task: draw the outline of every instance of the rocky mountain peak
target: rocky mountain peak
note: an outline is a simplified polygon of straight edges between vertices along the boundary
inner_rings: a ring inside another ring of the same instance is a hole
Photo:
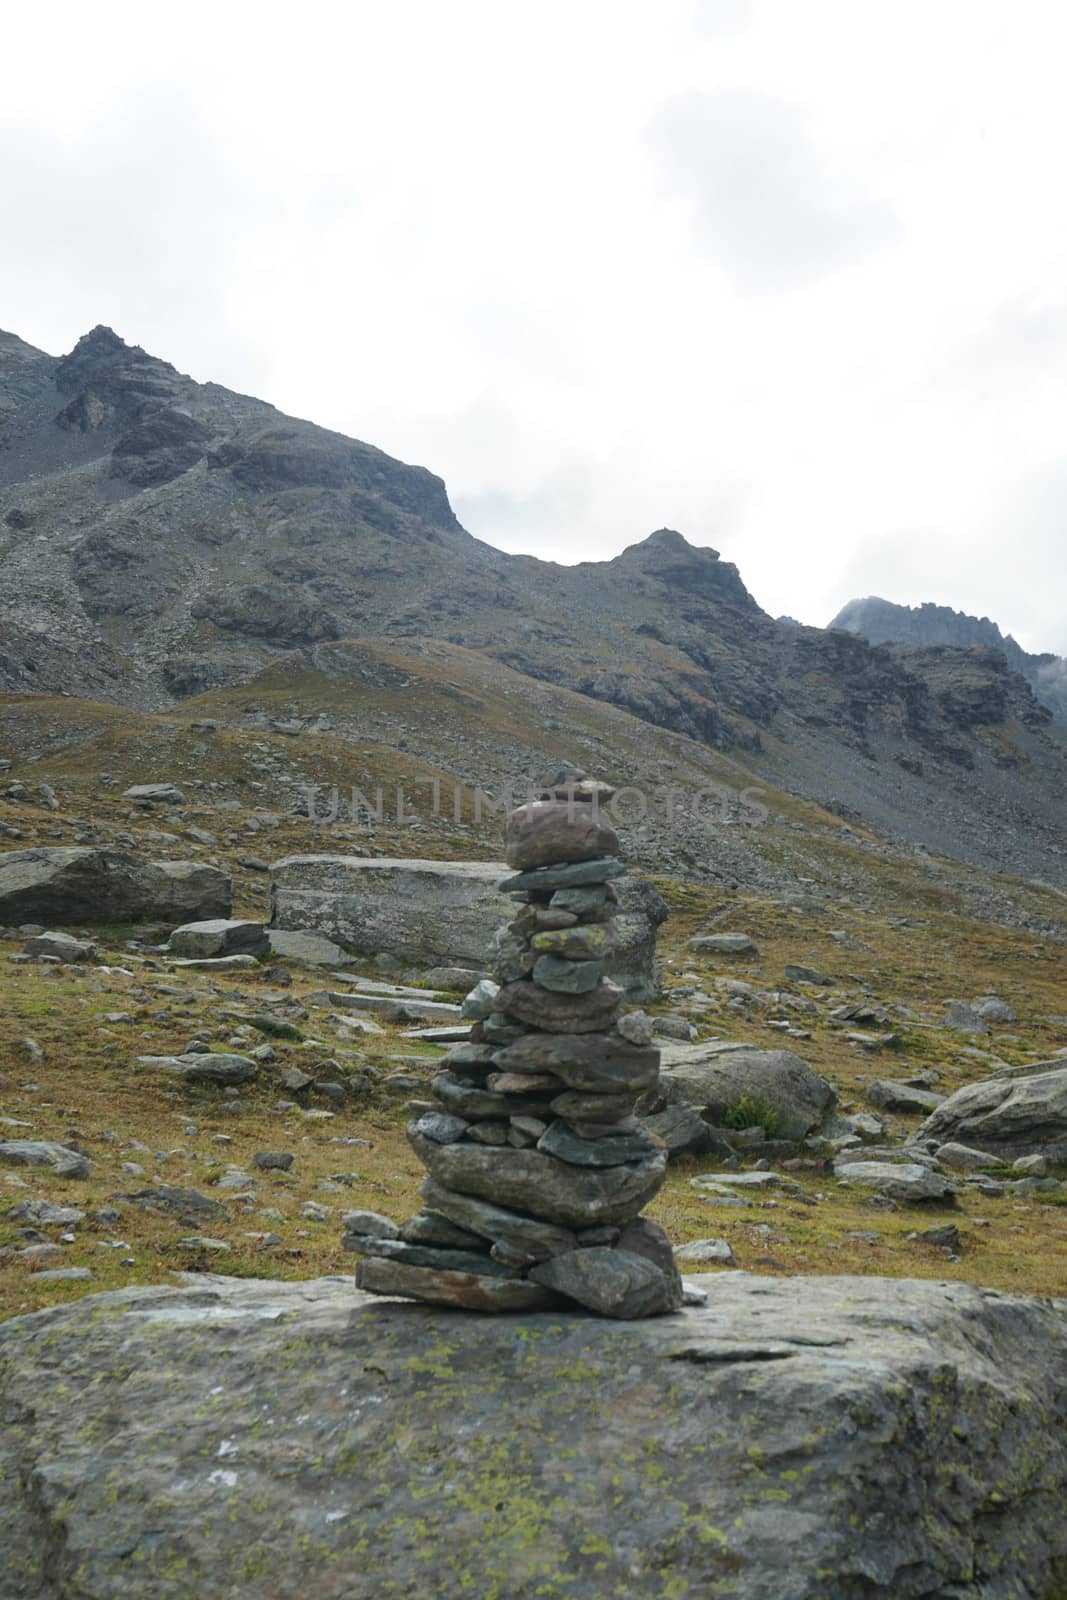
[[[643,540],[626,548],[608,566],[632,579],[639,574],[675,590],[743,608],[762,615],[759,606],[746,589],[735,564],[722,561],[714,547],[691,545],[679,531],[664,527],[656,530]]]

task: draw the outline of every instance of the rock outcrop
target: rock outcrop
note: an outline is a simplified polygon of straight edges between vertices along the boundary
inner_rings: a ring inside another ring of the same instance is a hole
[[[660,1104],[695,1106],[708,1123],[719,1126],[742,1125],[735,1121],[738,1111],[746,1108],[748,1122],[758,1121],[761,1108],[772,1123],[766,1132],[775,1137],[798,1141],[816,1130],[835,1105],[837,1096],[833,1086],[793,1051],[770,1049],[729,1041],[711,1041],[700,1044],[665,1044],[660,1085]]]
[[[505,863],[384,859],[322,854],[287,857],[271,865],[271,931],[308,931],[326,936],[344,948],[361,954],[391,953],[419,966],[450,965],[486,967],[495,928],[514,911],[499,885],[507,870]],[[607,960],[607,974],[634,1000],[653,999],[658,987],[655,963],[656,930],[668,915],[665,903],[651,883],[628,875],[619,883],[615,922],[615,944]]]
[[[61,925],[119,923],[148,918],[177,923],[200,918],[227,917],[230,911],[232,894],[229,875],[217,867],[194,861],[146,862],[122,851],[90,847],[62,846],[0,852],[0,924],[16,925],[32,922]]]
[[[338,1277],[298,1284],[191,1275],[180,1285],[103,1294],[0,1324],[0,1532],[4,1592],[25,1600],[185,1600],[210,1593],[232,1600],[372,1600],[408,1596],[661,1600],[785,1600],[1046,1600],[1067,1566],[1067,1303],[1008,1296],[959,1284],[855,1278],[762,1278],[728,1271],[705,1279],[708,1306],[646,1321],[611,1324],[568,1311],[499,1318],[372,1300]]]
[[[1054,1162],[1067,1162],[1067,1059],[1029,1065],[1022,1073],[1018,1069],[962,1087],[942,1102],[918,1130],[916,1140],[960,1143],[1008,1160],[1037,1153]]]

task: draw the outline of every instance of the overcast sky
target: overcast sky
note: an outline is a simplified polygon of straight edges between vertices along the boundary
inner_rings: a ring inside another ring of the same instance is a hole
[[[992,616],[1030,648],[1067,652],[1063,583],[1067,552],[1067,183],[1066,12],[1052,0],[493,0],[350,0],[345,4],[61,4],[5,11],[0,141],[0,325],[57,354],[100,321],[194,375],[254,394],[441,473],[463,524],[490,544],[562,561],[607,558],[664,524],[732,559],[765,609],[822,625],[853,595],[937,601]]]

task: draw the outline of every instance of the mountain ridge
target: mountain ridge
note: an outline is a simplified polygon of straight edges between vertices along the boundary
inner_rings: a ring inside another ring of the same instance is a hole
[[[461,528],[438,475],[215,384],[201,384],[100,326],[57,359],[7,334],[0,341],[0,692],[60,693],[152,712],[257,678],[270,669],[307,670],[321,648],[349,639],[439,640],[633,715],[649,726],[746,759],[757,776],[908,839],[948,843],[997,835],[997,865],[1035,871],[1060,855],[1067,746],[1025,679],[1010,669],[1002,651],[870,644],[855,633],[783,624],[761,610],[732,562],[664,527],[605,561],[564,566],[498,550]]]

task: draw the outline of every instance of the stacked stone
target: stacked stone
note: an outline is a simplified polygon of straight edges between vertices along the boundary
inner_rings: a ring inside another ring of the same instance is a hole
[[[352,1223],[344,1244],[359,1254],[356,1285],[369,1291],[485,1310],[535,1310],[572,1302],[602,1315],[628,1318],[667,1313],[682,1304],[682,1287],[665,1233],[639,1214],[664,1181],[667,1156],[662,1142],[638,1125],[634,1104],[657,1083],[660,1060],[644,1013],[623,1014],[623,991],[603,973],[612,946],[617,879],[624,874],[614,830],[600,816],[599,805],[612,791],[587,779],[558,787],[510,814],[506,827],[506,862],[519,871],[500,885],[522,908],[495,937],[494,981],[485,980],[466,998],[465,1013],[476,1018],[471,1040],[451,1049],[432,1088],[439,1107],[409,1124],[408,1137],[429,1175],[421,1189],[425,1209],[397,1230],[383,1220]]]

